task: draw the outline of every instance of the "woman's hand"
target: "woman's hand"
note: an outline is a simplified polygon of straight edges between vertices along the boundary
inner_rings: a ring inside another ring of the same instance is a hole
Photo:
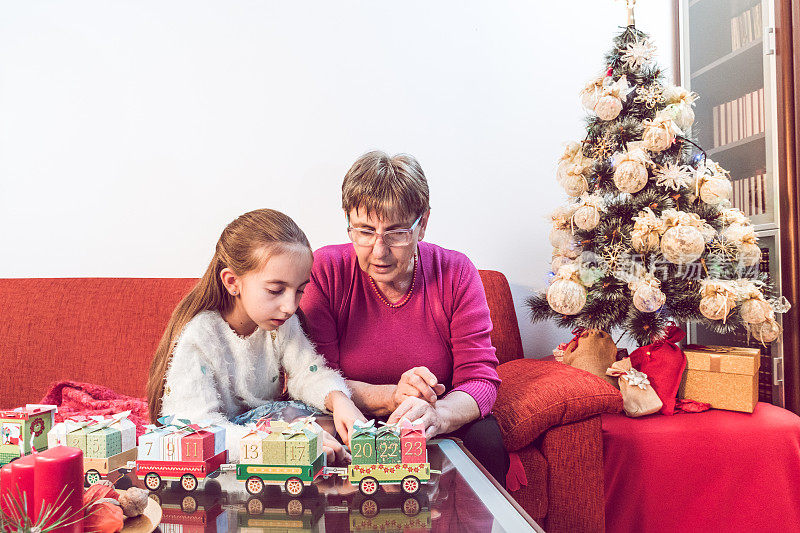
[[[352,401],[341,391],[335,390],[328,394],[326,401],[326,407],[332,412],[336,431],[344,443],[349,444],[350,437],[352,433],[353,424],[357,420],[366,421],[365,417]]]
[[[349,463],[351,459],[350,454],[344,446],[336,440],[336,438],[326,431],[323,431],[323,450],[326,455],[328,465],[347,463]]]
[[[396,423],[402,418],[408,419],[409,421],[422,423],[425,428],[425,435],[428,440],[439,434],[446,433],[450,430],[446,426],[447,422],[437,410],[435,406],[422,399],[415,397],[408,397],[397,408],[388,419],[388,423]]]
[[[444,385],[440,384],[434,374],[427,367],[414,367],[403,373],[396,387],[392,396],[393,406],[394,411],[409,397],[414,397],[422,399],[432,404],[436,401],[438,396],[444,393],[445,389]]]

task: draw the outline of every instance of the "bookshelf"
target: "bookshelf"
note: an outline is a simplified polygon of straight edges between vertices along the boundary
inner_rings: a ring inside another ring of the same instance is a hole
[[[730,171],[734,187],[733,203],[750,217],[756,229],[762,253],[761,270],[769,273],[777,287],[781,287],[781,220],[779,207],[778,138],[776,100],[776,66],[774,50],[774,6],[771,0],[678,0],[678,52],[682,85],[699,94],[695,110],[696,119],[691,132],[709,156]],[[766,347],[760,346],[742,330],[726,336],[717,335],[698,325],[689,325],[687,341],[697,343],[760,347],[762,351],[759,393],[759,400],[784,406],[783,370],[783,343],[777,342]]]

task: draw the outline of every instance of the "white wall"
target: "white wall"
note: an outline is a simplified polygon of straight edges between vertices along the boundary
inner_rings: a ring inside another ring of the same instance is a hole
[[[569,334],[549,325],[530,326],[525,315],[524,297],[544,287],[550,255],[546,214],[566,197],[554,179],[555,162],[565,140],[582,138],[582,112],[576,95],[586,80],[603,69],[603,57],[625,17],[624,1],[364,1],[52,0],[0,1],[0,263],[0,277],[200,276],[223,225],[247,210],[266,206],[286,211],[305,229],[314,247],[346,240],[339,198],[341,178],[358,155],[372,148],[413,153],[421,162],[430,182],[433,210],[427,240],[466,252],[479,268],[502,270],[512,283],[527,356],[545,355]],[[637,8],[638,28],[651,33],[660,47],[660,64],[671,67],[671,1],[650,1]]]

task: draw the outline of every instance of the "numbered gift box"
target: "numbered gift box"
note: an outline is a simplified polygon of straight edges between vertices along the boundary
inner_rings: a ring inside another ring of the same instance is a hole
[[[377,463],[375,450],[376,438],[375,420],[371,420],[367,422],[355,421],[353,428],[353,432],[350,441],[352,464],[373,464]]]
[[[292,423],[281,432],[285,440],[286,452],[286,462],[283,464],[292,465],[310,465],[318,456],[318,444],[322,436],[311,429],[307,428],[305,423],[301,421],[297,421]]]
[[[311,451],[312,458],[314,459],[323,453],[323,437],[324,429],[318,424],[317,424],[313,416],[309,416],[298,419],[295,423],[301,423],[304,431],[312,433],[315,435],[316,449]]]
[[[158,420],[162,427],[151,425],[145,426],[147,432],[139,438],[139,459],[151,461],[180,461],[201,462],[212,458],[225,450],[225,432],[224,428],[207,423],[191,424],[188,420],[171,417],[163,417]]]
[[[405,418],[400,421],[400,444],[402,451],[402,463],[427,463],[427,458],[425,430],[423,423],[412,423]]]
[[[401,452],[400,429],[398,424],[388,424],[384,423],[376,432],[376,441],[375,441],[377,464],[396,464],[401,462]]]

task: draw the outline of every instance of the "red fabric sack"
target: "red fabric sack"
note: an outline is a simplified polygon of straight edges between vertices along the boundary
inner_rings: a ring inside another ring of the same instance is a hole
[[[663,403],[663,407],[660,412],[665,415],[674,415],[677,394],[686,364],[686,358],[681,348],[676,344],[685,338],[685,332],[676,326],[672,325],[666,328],[666,336],[650,345],[643,346],[633,351],[630,355],[631,364],[636,369],[646,374],[653,388]]]

